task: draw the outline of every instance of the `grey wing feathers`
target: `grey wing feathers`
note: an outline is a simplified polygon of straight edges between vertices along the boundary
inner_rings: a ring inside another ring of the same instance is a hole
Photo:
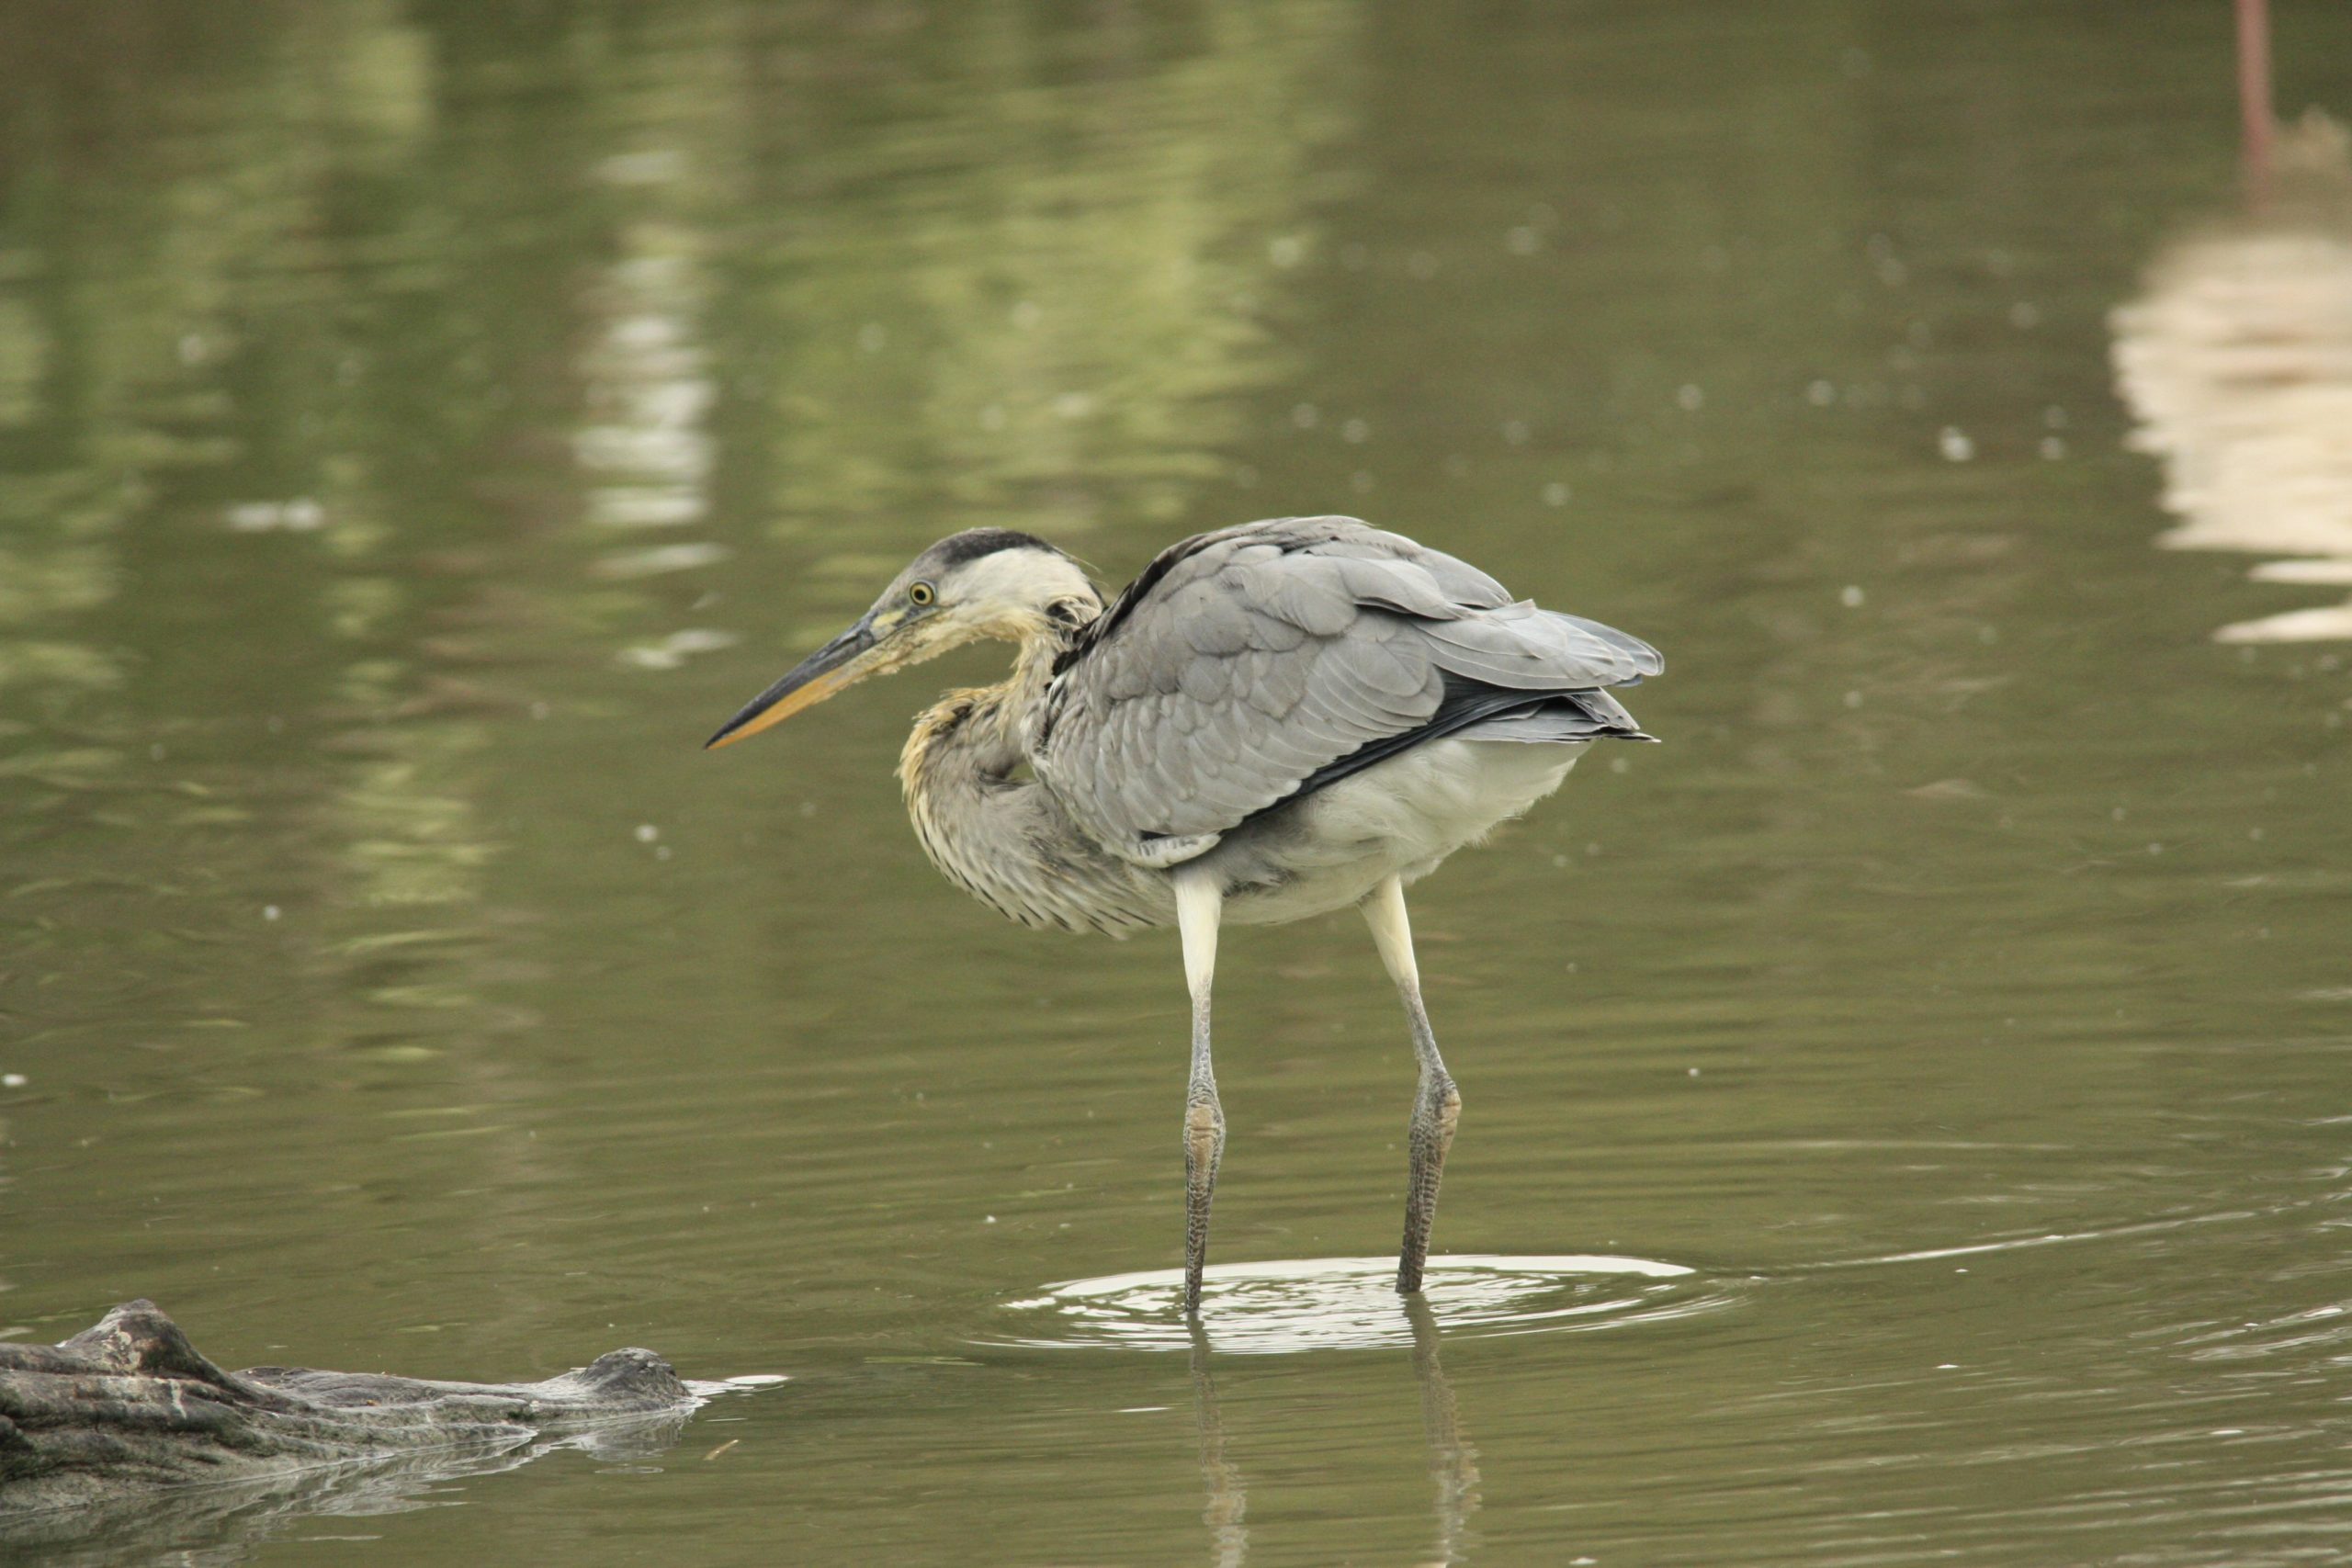
[[[1250,816],[1421,739],[1460,728],[1475,705],[1483,734],[1498,739],[1561,739],[1639,732],[1602,687],[1628,684],[1662,669],[1655,650],[1616,629],[1514,602],[1495,580],[1457,559],[1351,519],[1325,517],[1258,522],[1186,540],[1160,555],[1064,655],[1029,738],[1032,765],[1080,826],[1115,854],[1159,864],[1204,851]],[[1572,693],[1600,703],[1546,704]]]

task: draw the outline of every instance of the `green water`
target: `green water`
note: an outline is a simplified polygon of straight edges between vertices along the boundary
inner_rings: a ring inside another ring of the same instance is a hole
[[[12,7],[0,62],[0,1331],[51,1340],[148,1294],[217,1359],[519,1379],[642,1343],[695,1377],[788,1374],[656,1441],[412,1485],[402,1510],[132,1518],[94,1561],[201,1548],[255,1563],[2304,1563],[2352,1554],[2346,1365],[2352,1357],[2352,844],[2345,643],[2221,644],[2216,628],[2334,597],[2247,580],[2244,558],[2160,551],[2162,477],[2112,385],[2109,319],[2174,239],[2238,203],[2228,13],[2219,5],[1498,5],[133,4]],[[1080,1286],[1179,1260],[1185,1007],[1175,943],[1024,933],[956,894],[922,862],[888,774],[911,712],[1002,660],[975,649],[707,756],[699,740],[937,536],[980,523],[1031,528],[1123,578],[1186,531],[1303,510],[1354,512],[1657,642],[1670,669],[1630,701],[1664,745],[1593,757],[1556,799],[1415,895],[1431,1011],[1466,1100],[1436,1243],[1496,1263],[1438,1272],[1421,1324],[1339,1264],[1395,1247],[1413,1068],[1402,1023],[1358,921],[1234,932],[1217,978],[1227,1148],[1212,1258],[1235,1265],[1191,1345],[1161,1284]],[[2281,0],[2279,105],[2352,111],[2352,12]]]

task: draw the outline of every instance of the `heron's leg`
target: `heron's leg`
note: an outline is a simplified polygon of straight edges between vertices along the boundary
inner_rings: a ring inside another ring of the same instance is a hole
[[[1396,986],[1407,1014],[1419,1070],[1419,1087],[1408,1128],[1408,1188],[1396,1285],[1402,1294],[1419,1291],[1442,1168],[1457,1124],[1462,1098],[1442,1063],[1422,999],[1400,878],[1393,875],[1384,880],[1361,904],[1383,962]]]
[[[1221,881],[1210,874],[1180,872],[1174,879],[1180,930],[1192,1006],[1192,1048],[1184,1129],[1186,1187],[1186,1249],[1184,1309],[1189,1316],[1198,1313],[1210,1210],[1226,1128],[1211,1063],[1210,1003],[1223,895]]]

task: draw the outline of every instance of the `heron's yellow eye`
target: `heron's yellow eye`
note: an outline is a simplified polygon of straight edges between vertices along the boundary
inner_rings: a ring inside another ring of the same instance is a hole
[[[933,585],[925,581],[917,581],[909,587],[908,595],[910,603],[919,607],[928,606],[935,603],[936,593]]]

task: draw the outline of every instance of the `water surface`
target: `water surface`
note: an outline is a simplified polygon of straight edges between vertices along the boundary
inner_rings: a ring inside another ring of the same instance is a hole
[[[2305,1563],[2346,1551],[2352,839],[2345,641],[2214,637],[2341,597],[2230,556],[2166,551],[2184,438],[2116,390],[2113,359],[2195,243],[2240,221],[2227,16],[2211,5],[2052,6],[748,6],[701,0],[500,6],[353,2],[51,8],[0,62],[0,1328],[55,1339],[132,1295],[156,1297],[214,1357],[521,1380],[637,1342],[697,1377],[788,1373],[649,1454],[578,1451],[403,1493],[398,1512],[156,1523],[120,1560],[215,1541],[255,1562],[1521,1563]],[[1238,934],[1219,972],[1219,1071],[1230,1124],[1202,1336],[1133,1281],[1179,1261],[1184,1001],[1174,943],[1023,933],[952,891],[921,859],[888,775],[909,714],[1001,660],[975,650],[707,756],[699,740],[939,535],[986,523],[1046,534],[1118,581],[1182,533],[1254,516],[1339,509],[1407,531],[1667,650],[1633,708],[1668,744],[1593,758],[1557,799],[1416,895],[1430,1004],[1465,1100],[1423,1314],[1363,1288],[1398,1224],[1411,1055],[1357,921]],[[2281,6],[2279,103],[2349,112],[2340,9]]]

